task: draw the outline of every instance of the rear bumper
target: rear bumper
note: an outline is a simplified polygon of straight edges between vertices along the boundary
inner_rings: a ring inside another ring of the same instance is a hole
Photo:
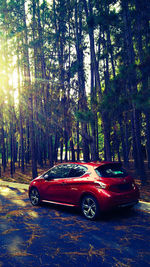
[[[132,190],[128,192],[122,193],[116,193],[103,190],[101,190],[99,200],[99,204],[101,211],[105,211],[116,208],[120,208],[133,206],[137,204],[139,200],[139,191],[137,188],[136,190]]]

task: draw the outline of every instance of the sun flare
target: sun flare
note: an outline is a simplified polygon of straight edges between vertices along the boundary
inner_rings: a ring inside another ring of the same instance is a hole
[[[15,103],[18,102],[18,94],[19,96],[18,91],[18,75],[17,70],[14,70],[12,74],[10,76],[9,80],[9,84],[10,86],[13,90],[14,99]]]

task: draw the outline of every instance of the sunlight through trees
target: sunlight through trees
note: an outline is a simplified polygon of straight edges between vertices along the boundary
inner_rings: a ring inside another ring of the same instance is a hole
[[[116,160],[123,161],[126,167],[129,167],[130,159],[134,160],[134,165],[143,183],[146,181],[144,165],[144,160],[148,161],[147,165],[150,169],[150,100],[149,75],[150,71],[149,40],[149,20],[150,4],[148,0],[119,0],[100,0],[17,0],[0,0],[0,153],[1,165],[4,172],[10,161],[10,172],[12,177],[17,163],[22,171],[32,162],[32,176],[37,177],[37,166],[43,167],[46,163],[52,166],[56,161],[80,160],[91,161],[102,160]]]

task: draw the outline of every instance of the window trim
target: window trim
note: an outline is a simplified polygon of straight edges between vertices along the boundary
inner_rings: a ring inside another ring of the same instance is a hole
[[[62,164],[61,164],[54,166],[45,173],[44,172],[43,177],[45,180],[44,176],[48,174],[48,172],[53,170],[53,169],[58,167],[60,166],[62,167],[68,165],[70,166],[70,171],[69,169],[68,177],[51,177],[46,179],[46,180],[59,179],[66,179],[75,178],[79,178],[86,174],[87,171],[88,173],[88,167],[78,164],[66,163]],[[82,175],[78,176],[69,176],[69,174],[73,169],[75,166],[80,167],[80,168],[85,170],[85,171]]]

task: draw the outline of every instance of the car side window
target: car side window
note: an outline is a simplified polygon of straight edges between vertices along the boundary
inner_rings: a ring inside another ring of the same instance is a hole
[[[77,165],[72,165],[72,168],[69,173],[69,177],[79,177],[83,175],[84,175],[84,174],[87,170],[87,168],[83,166]]]
[[[54,167],[48,171],[45,175],[49,175],[48,176],[49,179],[54,178],[67,178],[70,170],[71,168],[72,167],[68,164],[64,164],[66,165],[59,165],[55,167]]]

